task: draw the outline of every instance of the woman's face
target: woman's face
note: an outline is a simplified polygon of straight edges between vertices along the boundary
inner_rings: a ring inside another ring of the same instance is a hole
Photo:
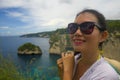
[[[73,46],[74,50],[78,52],[83,52],[84,54],[84,51],[90,51],[88,52],[98,49],[99,42],[103,41],[102,40],[101,34],[98,28],[96,27],[94,27],[93,32],[90,34],[84,34],[79,30],[81,29],[77,29],[77,30],[74,34],[70,34],[71,41]],[[91,22],[95,22],[98,23],[98,22],[97,18],[92,14],[87,12],[85,13],[83,13],[78,16],[75,20],[74,23],[80,24],[84,22],[89,22],[87,21]]]

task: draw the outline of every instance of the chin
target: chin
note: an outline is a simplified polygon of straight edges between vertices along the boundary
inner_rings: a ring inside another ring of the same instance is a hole
[[[81,48],[77,46],[73,46],[75,52],[81,52]]]

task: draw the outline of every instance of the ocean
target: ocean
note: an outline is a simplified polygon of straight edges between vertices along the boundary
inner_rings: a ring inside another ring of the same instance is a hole
[[[11,58],[14,63],[19,67],[19,71],[26,76],[24,77],[34,77],[34,80],[60,80],[58,76],[58,72],[56,62],[56,60],[61,56],[57,55],[50,55],[49,52],[49,46],[50,48],[49,42],[49,38],[40,38],[36,37],[32,38],[27,38],[16,36],[1,36],[0,39],[0,53],[4,56],[2,57],[9,58],[7,57]],[[30,42],[34,44],[39,46],[40,47],[42,51],[42,55],[18,55],[17,52],[18,47],[25,43],[28,43],[26,42]]]

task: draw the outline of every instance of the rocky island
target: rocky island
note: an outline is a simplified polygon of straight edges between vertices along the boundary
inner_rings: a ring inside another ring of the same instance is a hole
[[[37,46],[31,43],[26,43],[22,45],[18,48],[18,54],[22,55],[26,54],[25,55],[38,54],[42,54],[42,53],[41,49]]]

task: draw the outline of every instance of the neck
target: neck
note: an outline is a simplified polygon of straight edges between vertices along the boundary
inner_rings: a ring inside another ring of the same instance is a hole
[[[86,52],[82,53],[81,54],[82,57],[80,61],[81,62],[86,65],[91,65],[99,59],[100,55],[97,51],[93,52],[89,53],[91,52],[88,52],[84,53]]]

